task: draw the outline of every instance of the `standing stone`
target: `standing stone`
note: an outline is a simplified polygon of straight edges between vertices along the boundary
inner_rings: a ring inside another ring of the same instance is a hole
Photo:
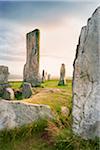
[[[79,38],[79,42],[77,47],[76,56],[74,63],[74,67],[73,86],[73,113],[72,111],[73,119],[73,131],[82,137],[87,139],[91,138],[100,137],[100,7],[98,8],[97,8],[90,19],[88,19],[87,26],[83,27]]]
[[[0,66],[0,84],[8,83],[8,75],[9,75],[8,71],[8,67],[6,66]]]
[[[6,66],[0,66],[0,96],[2,96],[3,92],[6,87],[8,87],[8,74],[9,76],[8,67]]]
[[[26,82],[26,83],[23,84],[22,91],[22,98],[30,98],[32,94],[32,89],[31,84]]]
[[[65,64],[62,64],[60,70],[60,79],[58,85],[65,85]]]
[[[24,67],[24,81],[27,82],[31,83],[32,86],[35,87],[33,86],[38,86],[40,85],[39,70],[39,52],[40,36],[40,31],[37,29],[33,31],[29,33],[28,32],[26,36],[26,40],[27,44],[26,42],[27,48],[27,58],[26,63]]]
[[[42,73],[42,83],[44,83],[45,79],[45,70],[43,70]]]

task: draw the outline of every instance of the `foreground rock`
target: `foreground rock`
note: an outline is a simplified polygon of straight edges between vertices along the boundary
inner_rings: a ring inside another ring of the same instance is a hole
[[[93,14],[91,18],[88,21],[87,26],[86,26],[82,28],[80,36],[79,41],[77,48],[76,56],[74,64],[74,68],[73,87],[73,131],[79,135],[83,136],[82,137],[87,139],[90,138],[100,137],[100,6]]]
[[[27,58],[26,63],[24,67],[24,81],[27,82],[31,83],[31,84],[33,87],[38,86],[40,85],[39,72],[39,56],[40,58],[39,54],[39,50],[40,38],[40,31],[37,29],[31,32],[26,35],[27,45]]]
[[[51,112],[50,107],[46,105],[42,105],[26,103],[16,101],[14,102],[15,101],[10,101],[0,100],[0,130],[2,130],[6,128],[6,129],[10,129],[16,127],[21,127],[22,125],[26,125],[31,123],[37,120],[41,119],[52,118],[52,116]]]
[[[32,94],[32,88],[30,83],[25,82],[24,84],[23,82],[22,91],[22,98],[30,98]]]

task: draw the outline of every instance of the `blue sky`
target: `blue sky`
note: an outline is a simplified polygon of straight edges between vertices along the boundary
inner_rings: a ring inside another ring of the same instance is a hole
[[[43,1],[39,2],[30,1],[30,2],[26,1],[22,2],[14,1],[0,1],[0,64],[3,65],[8,65],[10,73],[17,74],[21,74],[22,76],[23,70],[23,65],[25,64],[26,54],[26,42],[25,35],[36,28],[40,28],[41,37],[40,56],[41,54],[40,61],[40,72],[44,69],[49,73],[53,75],[59,75],[59,70],[61,62],[66,64],[66,71],[67,76],[72,76],[73,68],[73,62],[75,55],[76,50],[76,46],[78,42],[78,39],[80,32],[82,26],[86,25],[87,20],[92,14],[95,9],[99,6],[99,2],[98,1],[92,2],[83,2],[79,1],[75,2],[76,1],[68,2],[67,1],[61,2],[52,2],[48,1],[44,2]]]

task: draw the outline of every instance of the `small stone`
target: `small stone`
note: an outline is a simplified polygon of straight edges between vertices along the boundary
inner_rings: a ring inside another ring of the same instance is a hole
[[[61,110],[62,114],[68,116],[69,114],[69,109],[67,107],[63,106],[62,105]]]
[[[8,87],[9,88],[5,88],[5,90],[4,90],[2,98],[6,100],[14,100],[15,97],[14,92],[12,88]]]
[[[22,98],[30,98],[32,94],[32,88],[30,83],[24,82],[22,88]]]

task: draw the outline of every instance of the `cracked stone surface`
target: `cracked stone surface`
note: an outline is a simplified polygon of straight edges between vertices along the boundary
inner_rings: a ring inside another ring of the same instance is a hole
[[[0,103],[0,130],[7,129],[11,129],[16,127],[20,127],[24,125],[26,125],[32,123],[37,120],[41,119],[45,119],[49,118],[49,119],[53,117],[51,111],[50,107],[47,105],[32,104],[23,102],[16,101],[12,101],[2,100],[1,98]]]
[[[34,30],[34,31],[27,33],[26,38],[27,53],[26,64],[24,66],[24,77],[23,77],[25,82],[31,83],[32,86],[35,87],[33,86],[38,86],[40,85],[39,70],[39,56],[40,58],[39,54],[39,50],[40,38],[40,31],[37,29]]]
[[[88,19],[87,26],[84,26],[81,31],[79,39],[79,44],[78,42],[76,53],[76,57],[74,63],[73,85],[73,109],[72,113],[73,117],[73,131],[77,134],[86,139],[91,139],[96,137],[100,137],[100,7],[98,7],[93,14],[91,18]]]

